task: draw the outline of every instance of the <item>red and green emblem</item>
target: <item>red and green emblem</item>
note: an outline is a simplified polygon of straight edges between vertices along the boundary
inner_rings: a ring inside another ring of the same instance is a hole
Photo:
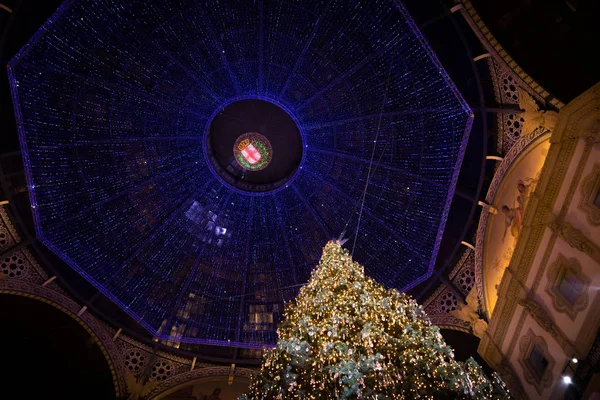
[[[272,149],[268,140],[261,134],[254,132],[250,132],[242,135],[237,139],[234,145],[234,156],[239,165],[248,170],[257,171],[265,168],[271,162]]]

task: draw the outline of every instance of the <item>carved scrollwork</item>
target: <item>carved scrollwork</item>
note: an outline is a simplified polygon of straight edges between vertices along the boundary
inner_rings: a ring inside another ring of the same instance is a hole
[[[589,223],[594,226],[600,225],[600,208],[594,202],[596,197],[600,191],[600,164],[595,164],[590,174],[583,179],[581,186],[581,200],[579,204],[579,209],[584,212]]]
[[[547,225],[553,232],[557,234],[572,247],[580,251],[585,253],[600,264],[600,247],[588,238],[579,230],[574,227],[569,223],[565,221],[559,221],[556,219]]]
[[[488,326],[487,322],[480,317],[479,312],[479,303],[477,289],[473,286],[466,299],[466,303],[460,301],[458,304],[459,308],[450,312],[450,314],[456,318],[469,324],[474,335],[481,339],[487,330]]]
[[[450,313],[458,308],[458,299],[455,293],[448,288],[445,284],[441,284],[428,299],[424,302],[423,306],[432,323],[440,327],[457,330],[469,333],[469,326],[466,322],[459,319],[452,315]]]
[[[0,252],[6,250],[10,248],[21,241],[21,239],[10,219],[4,207],[0,206]]]
[[[541,111],[535,100],[527,92],[520,90],[519,93],[519,107],[525,111],[521,115],[524,121],[522,128],[521,135],[524,136],[530,135],[540,127],[546,131],[552,131],[556,124],[559,115],[554,111]]]
[[[546,287],[546,291],[552,299],[553,307],[558,311],[567,314],[573,321],[578,313],[585,309],[589,302],[589,298],[587,290],[591,282],[590,278],[583,274],[581,265],[577,259],[573,258],[567,259],[564,255],[559,254],[557,260],[548,268],[548,282]],[[567,271],[572,271],[582,285],[581,291],[574,302],[568,301],[558,289],[560,283]]]
[[[229,377],[232,371],[230,367],[219,367],[215,366],[196,369],[188,372],[176,375],[161,382],[148,393],[148,398],[155,398],[159,396],[172,391],[185,385],[206,377],[220,376]],[[251,380],[253,376],[259,371],[245,368],[235,368],[233,372],[235,376]]]
[[[552,371],[556,362],[549,353],[548,346],[545,340],[542,336],[537,336],[530,328],[526,335],[522,337],[519,346],[520,355],[519,356],[519,363],[523,370],[523,375],[526,381],[535,387],[537,392],[541,396],[544,390],[552,385],[553,381],[553,375]],[[529,361],[529,357],[535,345],[542,352],[544,357],[548,363],[541,377],[536,376]]]

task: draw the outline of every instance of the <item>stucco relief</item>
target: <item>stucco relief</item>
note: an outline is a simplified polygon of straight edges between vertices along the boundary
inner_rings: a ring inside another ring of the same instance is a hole
[[[590,278],[583,274],[581,265],[577,259],[573,258],[567,258],[563,255],[559,254],[556,260],[550,266],[548,270],[548,282],[546,286],[546,291],[552,299],[553,307],[558,311],[567,314],[573,321],[578,313],[586,308],[589,302],[588,288],[591,282]],[[573,302],[565,298],[558,287],[565,274],[568,270],[572,271],[582,285],[580,292]]]
[[[450,313],[458,308],[458,298],[455,293],[448,288],[445,284],[441,284],[427,300],[423,303],[423,307],[433,324],[437,325],[441,328],[458,330],[469,333],[469,327],[468,323],[457,318]]]
[[[531,198],[536,189],[540,174],[550,146],[550,134],[538,129],[534,134],[523,138],[511,149],[496,172],[486,198],[486,202],[498,210],[497,214],[482,212],[478,229],[476,245],[475,264],[476,281],[478,289],[481,294],[480,301],[489,317],[493,311],[497,300],[499,285],[506,269],[510,263],[518,239],[523,227],[525,213]]]
[[[581,185],[581,199],[579,205],[579,209],[584,212],[590,225],[596,226],[600,225],[600,208],[597,204],[597,198],[600,193],[600,164],[595,164],[591,173],[584,178]]]
[[[488,326],[487,322],[480,317],[479,310],[480,309],[477,291],[476,287],[473,287],[466,298],[466,303],[461,301],[458,302],[459,308],[450,312],[450,315],[469,324],[474,335],[481,339],[487,330]]]
[[[0,206],[0,253],[10,248],[21,241],[21,239],[10,219],[8,214],[4,208],[4,206]]]
[[[488,64],[494,89],[494,93],[497,103],[503,105],[508,104],[517,105],[519,100],[519,84],[512,71],[502,66],[492,57],[489,57]],[[498,133],[497,142],[497,150],[499,154],[506,154],[510,149],[519,139],[524,121],[518,113],[497,113],[496,116]]]
[[[556,124],[558,117],[558,113],[554,111],[546,111],[540,110],[538,105],[534,99],[527,92],[520,90],[519,93],[519,107],[525,111],[521,116],[523,118],[524,122],[521,133],[524,136],[530,135],[539,128],[546,130],[552,131]]]
[[[555,233],[557,234],[572,247],[590,256],[595,261],[600,265],[600,247],[583,233],[568,222],[562,221],[558,218],[554,216],[554,220],[548,223],[548,227]]]
[[[545,340],[542,336],[537,336],[530,328],[527,333],[521,339],[519,343],[519,363],[523,371],[523,375],[527,383],[533,385],[540,396],[543,394],[544,390],[550,387],[553,382],[553,375],[552,371],[556,362],[549,353],[548,346]],[[534,346],[537,346],[542,352],[548,363],[542,376],[538,377],[535,375],[529,362],[529,357]]]
[[[181,374],[180,374],[161,382],[148,393],[148,398],[155,399],[161,398],[168,393],[190,384],[199,379],[208,377],[227,376],[233,375],[233,376],[247,379],[251,379],[259,371],[245,368],[233,368],[233,372],[231,367],[220,367],[215,366],[211,367],[200,368]]]

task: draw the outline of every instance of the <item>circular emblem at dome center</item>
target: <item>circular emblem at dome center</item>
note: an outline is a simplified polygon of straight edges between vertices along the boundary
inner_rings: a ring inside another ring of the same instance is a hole
[[[296,175],[302,161],[304,148],[299,124],[292,114],[279,105],[264,99],[246,98],[248,99],[236,99],[229,103],[216,109],[205,131],[205,144],[204,149],[211,172],[224,183],[233,188],[244,192],[263,193],[272,192],[287,185]]]
[[[240,136],[236,141],[233,148],[234,156],[237,162],[242,168],[253,171],[261,170],[268,166],[272,157],[272,148],[268,139],[259,133],[255,132],[249,132]]]

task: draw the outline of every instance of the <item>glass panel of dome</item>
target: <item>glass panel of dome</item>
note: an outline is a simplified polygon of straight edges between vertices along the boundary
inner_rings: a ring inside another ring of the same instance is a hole
[[[354,256],[372,277],[388,286],[407,291],[432,275],[474,116],[402,4],[393,0],[319,0],[314,2],[214,0],[214,7],[203,7],[197,1],[157,2],[150,8],[147,1],[80,0],[67,2],[8,65],[33,216],[39,240],[162,341],[176,331],[178,342],[261,347],[275,342],[280,305],[306,282],[328,239],[357,231],[356,205],[369,178]],[[273,322],[266,331],[243,331],[256,292],[268,293],[264,310],[273,310]],[[188,313],[190,295],[203,299],[202,312]],[[270,278],[248,285],[247,277],[254,273]],[[372,153],[379,162],[369,175]]]

